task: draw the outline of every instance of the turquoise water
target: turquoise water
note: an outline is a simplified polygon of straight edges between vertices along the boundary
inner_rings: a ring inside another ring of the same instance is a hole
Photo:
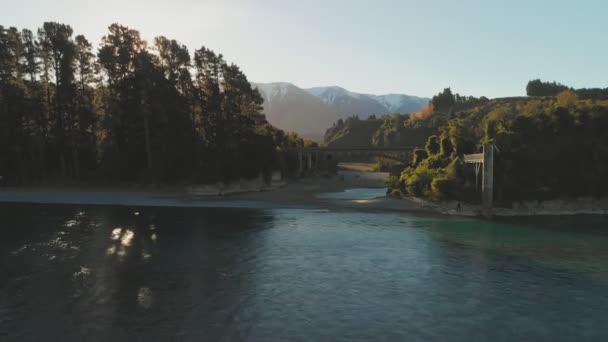
[[[19,341],[61,340],[66,341],[180,340],[191,341],[507,341],[608,340],[608,219],[604,217],[536,218],[495,222],[389,213],[285,209],[121,207],[74,205],[1,204],[0,277],[0,340]]]
[[[373,199],[387,196],[386,195],[388,189],[384,188],[354,188],[352,189],[347,189],[341,192],[328,193],[324,193],[317,195],[317,198],[325,199],[348,200],[360,200]]]

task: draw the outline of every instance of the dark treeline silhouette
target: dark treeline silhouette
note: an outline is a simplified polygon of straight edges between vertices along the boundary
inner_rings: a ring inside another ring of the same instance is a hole
[[[565,90],[569,90],[570,88],[560,83],[555,82],[544,82],[539,79],[529,81],[526,87],[526,92],[528,96],[554,96]]]
[[[563,91],[570,90],[574,92],[579,99],[585,100],[589,99],[594,100],[608,100],[608,88],[587,88],[575,89],[556,82],[544,82],[539,79],[529,81],[526,88],[527,96],[556,96]]]
[[[446,88],[440,93],[434,96],[433,97],[430,102],[435,110],[444,112],[448,112],[457,109],[461,110],[465,108],[475,107],[476,106],[485,103],[489,101],[489,99],[483,96],[478,98],[471,96],[463,96],[457,93],[455,94],[452,93],[451,88]]]
[[[85,180],[163,182],[231,180],[240,177],[253,177],[280,166],[277,150],[304,144],[303,139],[272,127],[261,113],[263,100],[258,91],[254,89],[238,66],[226,62],[222,55],[202,46],[191,55],[187,47],[163,36],[155,38],[151,45],[141,38],[138,31],[116,24],[110,26],[96,52],[85,36],[75,34],[69,25],[47,21],[36,32],[0,27],[0,176],[13,183]]]

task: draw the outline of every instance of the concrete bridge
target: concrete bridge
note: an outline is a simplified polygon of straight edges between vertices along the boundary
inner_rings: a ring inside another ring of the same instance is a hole
[[[318,168],[320,162],[329,158],[336,159],[347,157],[375,156],[388,158],[399,159],[398,156],[413,151],[416,147],[357,147],[353,148],[335,147],[304,147],[291,150],[298,153],[299,167],[299,173],[301,174],[306,170],[312,170]]]
[[[298,156],[299,164],[298,174],[302,174],[307,170],[317,170],[320,162],[331,156],[335,159],[346,156],[371,156],[392,157],[398,159],[396,155],[412,152],[416,147],[363,147],[355,148],[333,147],[306,147],[290,149],[289,152],[296,152]],[[494,152],[499,150],[496,146],[492,144],[483,145],[483,152],[474,154],[464,155],[464,163],[471,164],[475,167],[476,181],[477,187],[479,174],[482,173],[482,198],[483,210],[486,215],[490,216],[493,204],[493,184],[494,162]]]

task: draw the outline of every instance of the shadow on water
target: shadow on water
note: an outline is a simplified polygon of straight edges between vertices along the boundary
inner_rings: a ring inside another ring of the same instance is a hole
[[[241,305],[240,300],[252,286],[252,275],[243,269],[243,255],[252,255],[246,250],[258,248],[249,244],[254,238],[259,245],[262,231],[272,227],[272,214],[259,210],[100,207],[11,205],[0,207],[5,220],[0,232],[3,237],[0,250],[1,262],[0,329],[14,338],[41,340],[50,335],[76,340],[91,333],[100,340],[128,339],[139,331],[149,329],[155,330],[155,338],[169,340],[182,334],[212,337],[225,335],[232,312]],[[217,323],[204,326],[197,324],[200,320]]]

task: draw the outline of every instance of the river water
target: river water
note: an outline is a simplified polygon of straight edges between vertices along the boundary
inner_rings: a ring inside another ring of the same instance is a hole
[[[601,217],[539,218],[496,222],[394,213],[286,209],[125,207],[70,205],[0,204],[0,340],[5,341],[170,341],[489,341],[511,341],[608,340],[608,219]]]

